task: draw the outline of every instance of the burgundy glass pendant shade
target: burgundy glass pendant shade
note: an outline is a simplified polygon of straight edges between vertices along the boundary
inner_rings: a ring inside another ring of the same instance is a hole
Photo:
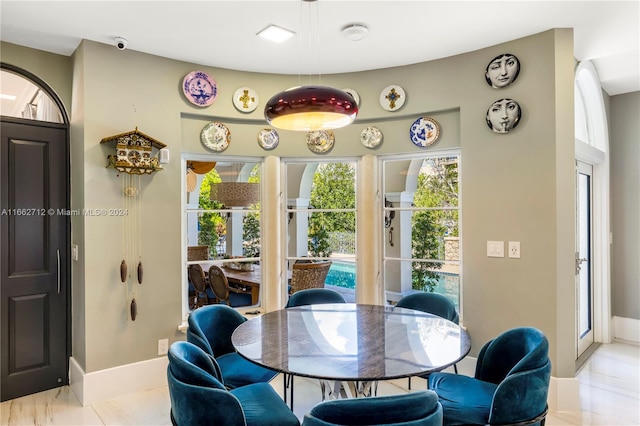
[[[264,113],[267,120],[274,127],[285,130],[306,131],[329,129],[334,129],[346,126],[352,123],[358,114],[358,107],[353,97],[345,92],[334,88],[323,86],[302,86],[289,89],[279,93],[270,98],[265,107]]]

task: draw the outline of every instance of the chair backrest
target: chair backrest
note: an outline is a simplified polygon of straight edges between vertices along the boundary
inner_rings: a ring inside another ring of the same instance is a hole
[[[459,316],[453,303],[450,299],[443,295],[438,293],[424,292],[418,292],[402,297],[395,306],[399,307],[412,309],[436,315],[458,324],[459,320]]]
[[[324,288],[325,280],[332,263],[331,261],[323,261],[325,262],[307,263],[294,263],[292,267],[291,289],[291,293],[310,288]]]
[[[291,295],[285,308],[289,308],[297,306],[317,304],[330,303],[346,303],[344,297],[338,292],[334,290],[325,288],[313,288],[309,289],[301,290]]]
[[[207,286],[206,279],[204,272],[202,268],[199,264],[192,264],[188,266],[188,276],[189,280],[193,285],[195,289],[198,293],[202,293],[206,294],[206,290]]]
[[[500,424],[531,419],[543,413],[546,409],[551,369],[551,365],[548,355],[548,340],[540,330],[530,327],[519,327],[507,331],[485,344],[480,351],[477,362],[475,377],[480,380],[499,384],[494,394],[489,420],[491,424]]]
[[[229,306],[229,296],[230,298],[229,286],[227,278],[221,268],[215,265],[211,265],[208,271],[209,284],[214,294],[219,302],[225,303]]]
[[[209,246],[189,246],[187,249],[187,261],[209,260]]]
[[[386,425],[384,424],[419,426],[431,426],[442,425],[443,419],[443,412],[436,393],[430,390],[398,395],[363,398],[344,399],[325,401],[314,406],[310,412],[305,415],[302,426],[352,425]]]
[[[179,426],[204,425],[246,425],[244,413],[239,400],[224,388],[219,368],[215,360],[199,348],[190,343],[181,341],[173,343],[168,351],[169,364],[167,368],[167,375],[171,406],[171,418],[173,423]]]
[[[228,353],[236,352],[231,341],[231,336],[234,330],[247,319],[232,308],[226,305],[219,304],[202,307],[191,312],[188,318],[188,327],[187,340],[192,343],[200,347],[214,357],[218,357]],[[205,342],[209,347],[201,347]]]

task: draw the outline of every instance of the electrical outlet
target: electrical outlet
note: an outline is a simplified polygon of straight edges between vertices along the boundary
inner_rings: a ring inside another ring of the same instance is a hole
[[[520,258],[521,256],[520,243],[519,241],[509,241],[508,244],[508,248],[509,258]]]
[[[158,340],[158,355],[166,355],[168,352],[168,345],[169,347],[168,339],[162,339]]]

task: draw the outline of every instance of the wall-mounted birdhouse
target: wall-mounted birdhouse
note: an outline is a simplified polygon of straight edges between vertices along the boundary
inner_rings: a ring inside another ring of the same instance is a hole
[[[115,155],[108,155],[108,168],[115,168],[116,170],[130,174],[150,174],[156,171],[162,170],[157,156],[157,151],[166,147],[166,145],[151,137],[141,132],[137,128],[133,131],[104,138],[100,141],[101,144],[116,141],[116,151]],[[157,150],[154,156],[154,147]]]

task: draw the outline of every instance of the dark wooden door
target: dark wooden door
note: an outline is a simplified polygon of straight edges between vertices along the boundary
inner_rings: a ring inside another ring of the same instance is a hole
[[[67,213],[69,206],[69,156],[67,127],[63,125],[7,118],[3,117],[1,122],[0,171],[0,229],[1,233],[0,256],[0,282],[1,400],[6,400],[67,384],[70,348],[69,287],[69,217]]]

